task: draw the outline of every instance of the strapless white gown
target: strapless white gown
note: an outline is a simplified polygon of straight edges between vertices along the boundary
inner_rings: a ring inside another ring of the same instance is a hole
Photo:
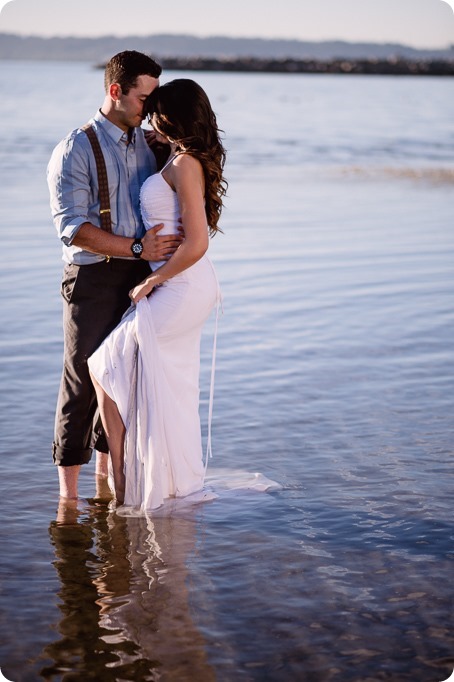
[[[203,489],[205,473],[199,413],[199,381],[201,332],[205,322],[221,297],[214,267],[206,254],[191,267],[166,282],[128,311],[121,322],[88,360],[90,370],[109,396],[115,401],[126,428],[125,461],[125,505],[148,511],[159,508],[167,498],[188,496]],[[146,229],[162,221],[165,225],[160,234],[177,233],[179,210],[177,196],[161,174],[157,173],[146,180],[141,191],[141,209]],[[152,263],[152,270],[160,264]]]

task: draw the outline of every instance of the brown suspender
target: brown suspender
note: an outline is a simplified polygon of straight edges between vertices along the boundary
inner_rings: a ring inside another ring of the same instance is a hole
[[[107,172],[105,161],[99,141],[92,125],[88,123],[81,128],[87,135],[92,147],[97,167],[99,192],[100,212],[100,218],[101,228],[108,232],[112,232],[111,221],[111,214],[109,192]]]

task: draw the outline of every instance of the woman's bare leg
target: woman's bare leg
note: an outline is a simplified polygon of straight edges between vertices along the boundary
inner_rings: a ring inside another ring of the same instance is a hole
[[[91,374],[92,381],[95,388],[101,419],[108,443],[112,462],[116,499],[121,505],[124,501],[125,487],[124,464],[124,452],[125,428],[116,404],[107,394]]]

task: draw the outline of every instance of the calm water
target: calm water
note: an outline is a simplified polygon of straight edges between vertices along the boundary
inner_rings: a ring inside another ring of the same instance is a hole
[[[55,525],[58,493],[50,452],[54,409],[61,364],[60,249],[49,215],[45,168],[53,146],[66,132],[89,119],[101,102],[102,73],[84,64],[1,63],[0,71],[2,97],[0,135],[1,387],[0,410],[3,475],[1,671],[12,682],[43,680],[172,681],[441,682],[454,670],[452,579],[453,557],[452,490],[453,486],[454,320],[454,181],[453,80],[433,78],[194,74],[207,90],[226,134],[230,188],[221,234],[211,244],[223,290],[224,310],[219,331],[211,476],[227,482],[238,472],[260,472],[283,486],[268,493],[227,493],[188,513],[151,519],[121,517],[94,501],[93,464],[83,468],[78,512],[68,525]],[[206,417],[212,323],[203,343],[202,416]]]

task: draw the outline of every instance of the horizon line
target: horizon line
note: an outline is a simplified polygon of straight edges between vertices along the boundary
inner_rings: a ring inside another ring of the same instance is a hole
[[[422,47],[403,42],[387,41],[349,40],[341,38],[327,38],[315,40],[300,38],[276,37],[244,36],[236,36],[217,34],[205,36],[198,35],[194,33],[175,33],[165,32],[149,34],[138,34],[120,35],[111,33],[94,36],[72,35],[56,35],[26,34],[8,31],[2,31],[0,27],[0,35],[5,35],[14,36],[20,38],[35,38],[45,40],[55,40],[53,39],[66,40],[70,39],[77,40],[98,40],[108,38],[119,39],[143,39],[161,37],[169,37],[192,38],[199,40],[209,40],[224,39],[236,41],[290,42],[295,43],[324,44],[322,43],[343,43],[351,45],[369,45],[392,46],[400,46],[418,50],[448,50],[454,48],[454,42],[441,47]]]

